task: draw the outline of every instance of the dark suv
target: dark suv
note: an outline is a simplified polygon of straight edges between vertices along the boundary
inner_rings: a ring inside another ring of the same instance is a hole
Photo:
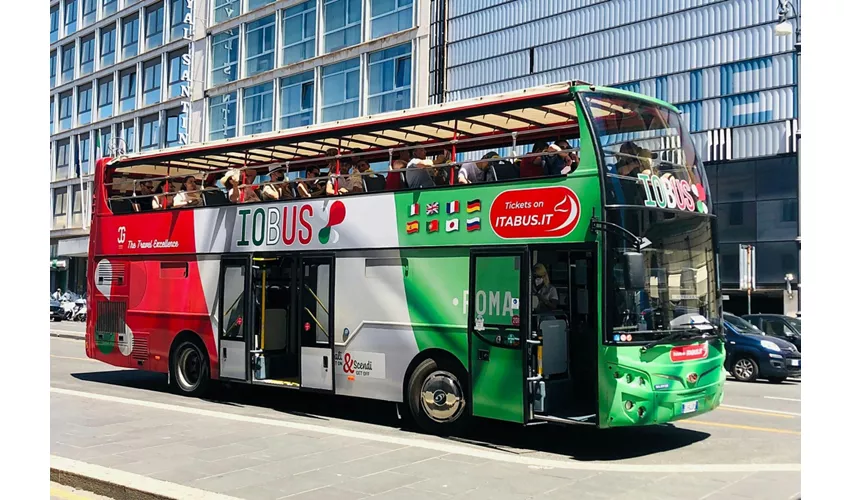
[[[753,314],[740,316],[751,323],[766,334],[775,337],[785,340],[794,344],[799,351],[801,351],[801,319],[777,314]]]
[[[800,378],[801,372],[801,354],[793,344],[779,338],[768,336],[752,324],[741,318],[728,313],[724,313],[726,356],[725,367],[737,380],[751,382],[761,379],[766,379],[772,383],[781,383],[788,377]]]

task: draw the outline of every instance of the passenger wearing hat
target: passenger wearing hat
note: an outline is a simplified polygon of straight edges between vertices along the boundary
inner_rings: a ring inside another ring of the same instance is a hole
[[[241,171],[236,169],[230,169],[222,179],[222,183],[226,188],[229,200],[234,203],[247,203],[260,201],[254,190],[249,186],[240,187],[240,183]],[[249,171],[246,171],[247,178]]]
[[[558,310],[559,306],[557,290],[551,284],[546,268],[541,262],[534,266],[533,270],[534,278],[532,286],[534,303],[533,309],[534,313],[550,313]]]
[[[264,185],[261,193],[264,199],[269,200],[284,200],[294,198],[290,185],[287,179],[285,178],[284,173],[281,169],[274,169],[270,173],[271,182]]]
[[[472,184],[495,181],[494,169],[490,160],[499,157],[498,153],[492,151],[487,153],[477,162],[467,162],[462,164],[458,173],[458,182],[462,184]]]

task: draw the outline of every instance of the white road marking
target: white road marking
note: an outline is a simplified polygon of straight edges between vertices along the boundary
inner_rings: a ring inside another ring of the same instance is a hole
[[[781,411],[768,409],[747,407],[745,406],[738,406],[734,405],[722,404],[719,408],[728,408],[744,410],[757,412],[768,413],[773,413],[783,415],[797,416],[801,416],[800,413]]]
[[[778,397],[764,396],[765,399],[781,400],[788,401],[797,402],[801,402],[801,399]]]
[[[428,439],[375,434],[367,432],[250,416],[156,402],[133,399],[88,392],[51,387],[51,393],[109,402],[156,409],[212,418],[277,427],[301,430],[330,435],[432,450],[514,464],[562,469],[619,472],[688,473],[711,472],[801,472],[801,464],[662,464],[656,465],[632,464],[590,463],[573,461],[538,458],[485,450],[478,448]]]
[[[50,338],[51,341],[58,341],[71,342],[79,344],[79,343],[85,339],[81,339],[83,338],[78,339],[62,337],[58,337],[52,336]]]
[[[65,334],[70,334],[78,336],[82,337],[81,338],[85,336],[85,332],[76,331],[64,330],[50,329],[50,333]]]
[[[166,498],[224,500],[237,500],[234,497],[185,486],[119,470],[51,455],[50,460],[51,470],[61,471],[71,475],[75,475],[93,479],[98,482],[121,486]]]

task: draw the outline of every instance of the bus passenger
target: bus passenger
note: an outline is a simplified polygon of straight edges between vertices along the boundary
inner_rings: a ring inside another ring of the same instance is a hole
[[[241,188],[239,179],[241,175],[240,171],[236,169],[230,169],[225,175],[222,180],[222,184],[225,186],[229,200],[233,203],[246,203],[260,201],[254,190],[247,186]]]
[[[307,198],[320,197],[325,191],[325,187],[320,180],[316,179],[320,174],[319,168],[315,166],[312,166],[307,168],[305,172],[306,180],[299,181],[296,188],[297,194],[299,198]]]
[[[198,206],[202,204],[201,195],[196,181],[193,176],[187,176],[183,182],[183,189],[174,196],[174,200],[173,207],[176,208],[188,206]]]
[[[139,189],[137,196],[134,200],[135,203],[139,212],[151,211],[153,208],[153,198],[154,190],[152,181],[148,180],[144,180],[139,183]]]
[[[521,159],[520,166],[520,178],[540,177],[544,175],[543,160],[543,156],[537,156],[533,157],[525,157]],[[547,142],[543,141],[536,141],[533,146],[531,153],[535,154],[544,152],[549,146]]]
[[[498,153],[492,151],[487,153],[477,162],[467,162],[462,164],[458,173],[458,182],[462,184],[473,184],[477,183],[490,182],[495,180],[494,168],[489,159],[498,158]]]
[[[152,198],[152,210],[160,210],[165,208],[166,206],[168,196],[164,192],[164,183],[160,183],[153,191],[154,196]]]
[[[397,191],[403,189],[401,174],[398,170],[405,168],[410,160],[410,151],[405,149],[398,152],[395,159],[393,159],[390,165],[390,171],[387,173],[385,189],[389,191]]]
[[[427,170],[427,167],[433,166],[433,161],[426,158],[426,151],[424,147],[419,146],[413,150],[413,157],[407,164],[408,169],[405,173],[408,188],[417,189],[431,187],[435,187],[436,185],[433,178]]]
[[[562,139],[556,141],[545,150],[551,151],[557,154],[544,157],[544,166],[545,174],[551,176],[566,175],[578,168],[578,159],[569,142]]]
[[[651,152],[639,146],[631,140],[622,144],[618,152],[624,156],[619,156],[615,167],[619,175],[636,177],[638,173],[643,173],[647,175],[651,175]]]
[[[261,193],[263,198],[266,200],[286,200],[294,198],[289,181],[284,176],[283,172],[279,169],[270,172],[271,182],[265,185]]]
[[[533,312],[538,314],[553,313],[559,309],[558,296],[557,290],[551,284],[546,267],[542,264],[538,262],[533,269],[534,279],[532,288],[534,293],[533,298]]]
[[[375,177],[374,173],[371,169],[370,164],[364,160],[359,160],[353,168],[350,175],[347,179],[346,186],[349,192],[361,192],[365,191],[363,177]]]
[[[443,186],[450,185],[450,175],[453,175],[453,170],[455,166],[452,162],[452,155],[451,151],[447,149],[443,149],[443,151],[434,158],[433,163],[435,165],[447,165],[430,169],[428,170],[437,186]]]

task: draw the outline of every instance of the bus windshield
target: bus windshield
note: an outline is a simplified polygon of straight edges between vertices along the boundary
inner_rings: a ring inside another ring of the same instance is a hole
[[[668,107],[618,94],[585,93],[584,98],[603,157],[606,191],[606,205],[611,206],[644,206],[683,210],[701,213],[711,213],[711,204],[704,168],[695,152],[694,144],[679,114]]]
[[[700,315],[713,325],[720,325],[717,273],[711,233],[713,218],[681,212],[671,212],[645,208],[612,211],[610,220],[651,243],[641,251],[643,257],[645,282],[643,288],[626,289],[623,274],[625,252],[634,252],[623,240],[613,235],[609,239],[609,256],[613,262],[609,282],[609,323],[608,340],[618,342],[625,334],[627,341],[634,342],[654,340],[666,334],[687,315]]]

